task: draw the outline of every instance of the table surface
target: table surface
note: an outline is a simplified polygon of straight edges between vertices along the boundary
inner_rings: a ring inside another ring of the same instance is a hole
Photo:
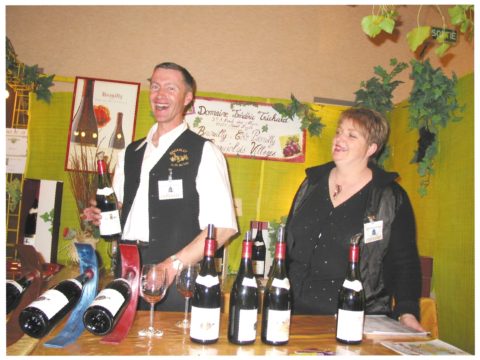
[[[345,354],[368,355],[388,355],[397,354],[380,344],[380,339],[373,339],[365,338],[360,345],[345,345],[338,343],[335,339],[335,318],[331,316],[293,316],[291,320],[290,339],[287,345],[281,346],[274,346],[263,344],[260,339],[260,320],[257,329],[257,338],[254,344],[241,346],[229,343],[227,339],[227,332],[228,314],[221,314],[220,337],[216,344],[204,345],[193,343],[189,337],[189,332],[175,326],[176,322],[183,319],[183,313],[177,312],[155,312],[155,326],[163,330],[165,334],[160,338],[143,338],[138,336],[137,332],[148,324],[149,318],[149,311],[137,311],[134,322],[126,338],[119,345],[105,344],[101,342],[102,337],[96,336],[85,330],[76,342],[63,348],[50,348],[42,345],[55,336],[62,328],[63,323],[58,326],[48,335],[39,341],[29,355],[295,355],[297,351],[311,348],[315,348],[321,351],[331,351],[339,355]],[[420,338],[408,338],[408,340],[426,340],[425,336]],[[394,338],[399,341],[407,339],[404,338]],[[8,348],[7,355],[11,355]]]
[[[383,340],[406,341],[425,340],[430,338],[423,337],[393,338],[365,338],[360,345],[344,345],[337,342],[335,338],[335,318],[331,316],[314,316],[296,315],[291,318],[290,338],[287,345],[279,346],[266,345],[260,340],[261,314],[257,323],[257,337],[254,344],[241,346],[229,343],[227,337],[228,314],[224,311],[221,315],[220,328],[220,338],[215,344],[203,345],[192,342],[189,337],[189,330],[184,330],[175,326],[176,322],[184,318],[183,312],[155,312],[154,325],[164,331],[163,338],[141,338],[137,334],[140,329],[147,327],[149,320],[149,311],[137,311],[131,328],[126,338],[118,345],[101,343],[102,337],[94,335],[85,330],[76,342],[63,348],[55,348],[45,347],[44,343],[56,336],[62,329],[67,320],[68,316],[46,336],[39,340],[31,338],[26,335],[16,343],[6,349],[7,355],[19,355],[18,348],[23,348],[22,354],[39,355],[248,355],[295,355],[299,351],[313,348],[322,351],[329,351],[339,355],[349,355],[353,354],[364,355],[389,355],[397,354],[379,343]],[[228,291],[231,286],[232,279],[226,279],[222,283],[224,298],[224,305],[223,309],[228,308]],[[71,271],[63,270],[49,282],[49,287],[64,278],[70,276]],[[104,276],[101,283],[109,280],[109,276]],[[28,344],[28,349],[23,347],[23,343]]]

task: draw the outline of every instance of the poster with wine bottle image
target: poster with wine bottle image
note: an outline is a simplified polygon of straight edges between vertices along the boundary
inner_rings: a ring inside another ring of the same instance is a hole
[[[124,149],[134,139],[134,134],[140,87],[140,83],[119,81],[82,77],[76,77],[72,102],[67,153],[65,164],[65,170],[79,170],[77,165],[79,161],[89,164],[95,164],[96,154],[102,152],[109,157],[110,164],[109,169],[113,170],[117,161],[118,152]],[[91,169],[81,169],[95,171],[95,166]]]

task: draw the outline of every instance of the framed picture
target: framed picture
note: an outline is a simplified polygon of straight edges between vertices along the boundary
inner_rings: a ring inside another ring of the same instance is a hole
[[[134,138],[135,125],[140,87],[140,83],[127,82],[83,77],[76,77],[71,109],[70,124],[67,144],[67,153],[65,163],[65,171],[96,171],[96,161],[98,153],[102,153],[108,158],[109,171],[112,172],[117,162],[118,152],[124,149]]]

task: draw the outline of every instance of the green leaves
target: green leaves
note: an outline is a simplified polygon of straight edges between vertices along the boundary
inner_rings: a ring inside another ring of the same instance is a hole
[[[309,106],[298,101],[292,93],[291,95],[291,102],[287,105],[282,103],[278,103],[272,104],[273,109],[277,111],[281,115],[289,118],[293,120],[295,115],[299,118],[301,122],[301,130],[307,129],[312,136],[319,136],[322,130],[325,125],[321,123],[321,118],[316,115],[314,110],[312,110]]]
[[[392,19],[384,16],[373,15],[369,15],[364,17],[361,22],[362,29],[366,34],[372,38],[376,37],[382,30],[390,34],[392,34],[396,22]]]
[[[456,89],[457,79],[454,73],[451,79],[444,75],[441,68],[434,69],[428,60],[423,62],[415,60],[411,60],[412,72],[409,77],[415,81],[409,97],[409,127],[412,129],[425,129],[432,133],[438,134],[441,128],[447,127],[448,121],[458,121],[462,118],[456,115],[458,111],[464,111],[464,106],[458,105]],[[433,170],[434,156],[436,155],[438,147],[438,136],[430,143],[425,150],[425,154],[418,164],[417,173],[422,177],[419,192],[423,196],[427,193],[426,188],[428,185],[428,177],[433,174]],[[418,148],[412,162],[416,161],[419,150]],[[419,143],[419,149],[421,144],[420,138]]]
[[[448,9],[448,11],[450,16],[450,20],[453,25],[459,26],[461,33],[465,33],[469,32],[472,36],[474,28],[473,17],[474,5],[456,5]]]
[[[411,51],[415,52],[419,46],[425,42],[430,36],[431,28],[430,26],[420,26],[416,28],[407,33],[407,40],[409,47]]]

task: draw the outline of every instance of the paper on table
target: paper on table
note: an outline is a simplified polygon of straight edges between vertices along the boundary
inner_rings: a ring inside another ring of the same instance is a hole
[[[437,339],[434,340],[415,342],[393,342],[389,341],[381,342],[382,345],[400,354],[409,355],[471,355],[449,344]]]
[[[364,330],[364,334],[368,336],[374,335],[393,336],[427,336],[431,334],[428,332],[422,332],[411,329],[403,325],[398,321],[392,319],[385,315],[367,315],[365,318]]]

